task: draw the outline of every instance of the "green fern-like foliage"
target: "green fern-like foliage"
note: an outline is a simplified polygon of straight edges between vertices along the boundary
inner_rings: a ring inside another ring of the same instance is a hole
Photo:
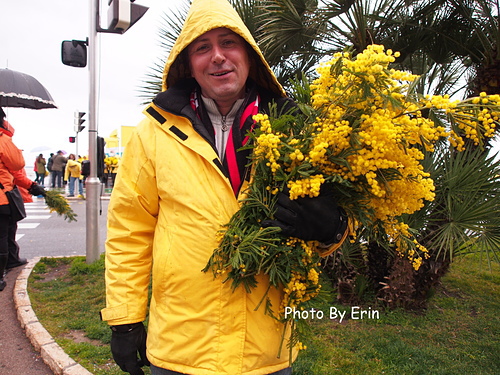
[[[64,216],[64,219],[69,222],[73,221],[77,222],[77,214],[73,211],[68,202],[61,194],[54,190],[50,190],[46,192],[45,201],[51,212],[56,212],[60,216]]]

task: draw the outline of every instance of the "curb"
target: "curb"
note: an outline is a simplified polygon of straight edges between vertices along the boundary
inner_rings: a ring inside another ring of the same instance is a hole
[[[42,359],[56,375],[91,375],[93,374],[68,356],[41,324],[32,308],[29,296],[27,290],[28,279],[34,267],[42,257],[38,257],[29,260],[28,264],[24,268],[17,277],[14,288],[13,295],[17,316],[22,328],[25,329],[26,335],[36,351],[40,352]]]
[[[64,198],[69,201],[80,201],[84,202],[88,199],[86,197],[84,198],[78,198],[78,196],[72,197],[65,196],[63,195]],[[98,199],[103,200],[110,200],[110,195],[103,195],[98,197],[100,198]]]

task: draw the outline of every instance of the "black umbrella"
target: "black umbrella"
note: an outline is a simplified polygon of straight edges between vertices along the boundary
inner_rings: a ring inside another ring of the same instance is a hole
[[[50,94],[42,84],[35,78],[27,74],[8,69],[0,69],[0,107],[18,107],[34,109],[57,108]]]

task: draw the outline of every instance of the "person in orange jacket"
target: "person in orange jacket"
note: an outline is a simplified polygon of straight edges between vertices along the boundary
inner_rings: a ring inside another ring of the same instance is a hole
[[[20,149],[13,143],[12,138],[15,131],[11,124],[5,118],[5,112],[0,107],[0,216],[0,291],[4,289],[6,285],[4,278],[5,270],[26,264],[26,259],[19,257],[19,248],[15,240],[15,236],[17,229],[17,223],[11,219],[9,203],[5,192],[12,190],[14,186],[19,185],[22,194],[22,188],[26,188],[30,194],[36,195],[43,194],[45,190],[27,178],[24,168],[25,164],[24,158]]]
[[[14,130],[5,119],[5,112],[0,107],[0,291],[4,289],[6,285],[4,278],[4,273],[8,259],[8,246],[9,224],[11,220],[9,202],[5,193],[14,188],[14,178],[10,171],[18,171],[24,168],[25,164],[24,158],[20,149],[16,147],[12,140]]]

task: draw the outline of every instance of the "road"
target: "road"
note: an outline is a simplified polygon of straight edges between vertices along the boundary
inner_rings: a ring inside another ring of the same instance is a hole
[[[67,256],[86,255],[86,207],[85,200],[78,199],[70,201],[71,207],[78,216],[76,222],[67,222],[63,217],[49,211],[46,206],[43,198],[34,198],[34,202],[26,204],[27,217],[18,223],[18,227],[17,236],[20,247],[20,256],[29,259],[37,257]],[[101,202],[102,209],[99,218],[99,234],[100,252],[104,252],[104,244],[106,233],[106,216],[109,199],[102,199]]]
[[[85,214],[86,210],[85,201],[81,200],[71,200],[70,205],[77,214],[77,222],[69,223],[55,213],[50,213],[43,199],[35,198],[33,203],[26,204],[27,217],[19,223],[17,235],[21,256],[30,259],[37,257],[67,256],[86,255],[86,225]],[[18,320],[13,298],[13,291],[16,279],[23,267],[19,267],[10,271],[6,276],[7,286],[0,294],[0,375],[49,375],[54,374],[42,360],[39,353],[35,351],[20,324]],[[100,243],[101,251],[104,250],[106,215],[109,200],[102,198],[102,213],[99,217]]]

